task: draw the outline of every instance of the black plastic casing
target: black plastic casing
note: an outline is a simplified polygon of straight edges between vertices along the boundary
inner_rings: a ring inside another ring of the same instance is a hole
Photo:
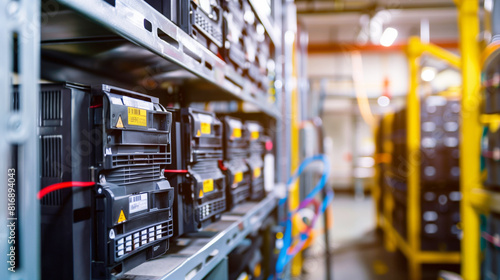
[[[107,85],[101,85],[92,89],[93,95],[92,105],[93,125],[102,134],[102,140],[95,148],[95,180],[99,183],[94,192],[95,199],[94,220],[95,233],[93,237],[93,279],[107,279],[120,277],[125,272],[145,261],[165,253],[169,246],[168,240],[174,235],[173,218],[174,190],[164,177],[162,171],[171,161],[171,134],[172,114],[159,104],[157,98]]]
[[[226,210],[226,181],[218,162],[223,159],[222,128],[221,122],[216,118],[215,114],[190,108],[172,109],[168,110],[173,113],[174,119],[172,143],[174,150],[172,163],[167,168],[165,176],[179,187],[176,196],[177,203],[175,214],[178,220],[184,221],[178,225],[176,235],[180,235],[189,232],[196,232],[214,221],[218,220],[222,212]]]

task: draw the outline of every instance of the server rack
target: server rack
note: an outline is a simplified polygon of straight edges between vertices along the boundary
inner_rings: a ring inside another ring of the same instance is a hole
[[[281,98],[281,85],[286,84],[281,76],[283,61],[277,63],[275,80],[279,85],[273,88],[276,102],[270,103],[264,94],[254,94],[261,91],[255,84],[231,71],[224,62],[145,2],[129,0],[100,0],[82,1],[70,0],[36,1],[22,0],[13,2],[1,1],[0,7],[7,12],[0,17],[0,22],[5,24],[0,36],[3,51],[1,57],[4,62],[0,76],[0,84],[3,93],[12,93],[12,72],[17,72],[21,80],[18,106],[11,106],[14,94],[2,94],[2,112],[7,112],[6,117],[2,119],[0,149],[2,155],[17,155],[16,170],[17,190],[25,196],[16,206],[20,210],[17,217],[19,228],[29,228],[33,230],[16,232],[20,245],[16,277],[39,279],[40,262],[39,255],[39,203],[35,196],[39,186],[39,164],[33,157],[37,157],[40,148],[36,140],[36,122],[34,116],[39,104],[37,92],[39,79],[84,81],[90,83],[109,83],[142,92],[165,90],[162,86],[166,80],[177,86],[181,84],[183,89],[213,88],[201,94],[185,94],[183,102],[214,100],[238,100],[252,103],[262,112],[275,119],[279,131],[287,126],[282,119],[283,109],[290,100]],[[224,218],[225,222],[217,228],[218,233],[207,241],[202,248],[173,267],[172,271],[163,275],[160,279],[182,279],[189,273],[195,279],[201,279],[220,263],[239,240],[271,213],[276,204],[276,199],[272,194],[259,203],[251,203],[243,210],[235,209],[232,213],[239,213],[238,219],[231,216]],[[253,9],[265,28],[276,49],[275,56],[279,57],[281,53],[281,5],[279,1],[272,1],[273,13],[269,16],[259,6],[257,1],[250,1]],[[6,172],[12,165],[11,161],[3,158],[0,162],[0,179],[7,182],[10,173]],[[288,152],[281,150],[277,154],[278,181],[284,182],[282,157]],[[78,34],[86,38],[86,52],[79,52],[76,47]],[[190,83],[171,72],[180,71],[191,81],[194,76],[197,83]],[[7,270],[1,270],[0,278],[8,280],[11,276]],[[8,236],[7,227],[0,229],[0,236]],[[4,217],[8,216],[7,209],[1,209],[0,214]],[[1,250],[7,251],[6,243],[2,243]],[[1,260],[6,262],[9,258],[4,254]],[[59,27],[69,32],[56,32]],[[199,238],[193,237],[193,242],[201,242]],[[277,133],[277,137],[288,138]],[[6,191],[6,185],[2,184],[2,189]],[[40,74],[40,64],[43,70]]]

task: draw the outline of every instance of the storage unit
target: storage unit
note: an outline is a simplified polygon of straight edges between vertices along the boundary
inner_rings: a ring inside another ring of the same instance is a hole
[[[0,4],[0,9],[11,11],[0,19],[5,26],[0,36],[2,69],[0,73],[1,101],[8,123],[2,121],[0,148],[2,159],[0,179],[12,182],[1,189],[13,193],[9,213],[3,206],[0,215],[12,219],[13,229],[2,227],[0,236],[16,235],[16,246],[12,249],[2,242],[1,249],[17,256],[2,255],[3,262],[12,261],[16,277],[31,279],[120,279],[141,278],[174,279],[223,279],[228,276],[227,257],[250,234],[259,229],[275,236],[276,228],[265,221],[279,217],[274,187],[289,177],[287,161],[291,156],[292,129],[284,116],[297,105],[292,105],[291,88],[281,89],[291,75],[283,76],[283,70],[292,68],[292,45],[282,43],[281,32],[294,29],[292,20],[284,21],[286,13],[293,13],[293,3],[282,6],[280,1],[195,1],[77,0],[34,1],[23,0]],[[262,248],[262,255],[252,254],[253,272],[262,278],[274,274],[274,267],[264,265],[265,260],[276,260],[276,252]],[[220,100],[226,113],[240,114],[239,127],[230,126],[237,119],[226,116],[221,124],[215,113],[192,108],[194,101],[207,103]],[[233,102],[251,104],[254,110],[252,114],[231,110]],[[228,21],[238,22],[244,31],[241,35],[228,28]],[[227,181],[241,189],[244,195],[228,192]],[[48,81],[70,81],[74,83],[39,85],[41,79]],[[12,71],[18,74],[20,86],[13,88]],[[0,278],[9,280],[13,273],[2,269]],[[243,147],[226,134],[232,129],[232,136],[242,139]],[[276,163],[263,159],[266,154],[273,154]],[[36,198],[41,188],[45,194],[41,201]],[[69,158],[68,166],[54,163]],[[274,244],[269,240],[261,240],[262,244]],[[95,137],[86,142],[84,137]]]
[[[439,96],[431,96],[421,99],[417,93],[419,66],[419,57],[424,53],[433,55],[446,61],[453,66],[458,66],[458,57],[433,45],[421,43],[418,38],[412,38],[409,43],[410,89],[407,99],[407,106],[394,114],[391,130],[392,145],[389,168],[383,171],[379,169],[379,176],[386,179],[382,186],[384,195],[382,224],[386,248],[391,251],[398,249],[404,253],[408,260],[409,268],[409,278],[420,279],[422,275],[421,264],[432,263],[460,263],[460,232],[458,225],[460,220],[459,209],[461,197],[459,188],[458,149],[459,145],[458,126],[460,108],[458,99],[446,97],[450,93],[444,92]]]

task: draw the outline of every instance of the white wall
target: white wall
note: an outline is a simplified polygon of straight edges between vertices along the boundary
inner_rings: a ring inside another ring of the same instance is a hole
[[[354,132],[352,122],[353,124],[353,117],[349,114],[334,114],[330,113],[324,115],[323,121],[325,136],[331,138],[331,147],[327,150],[331,165],[331,170],[330,183],[336,188],[347,188],[352,186],[352,161],[347,156],[352,155],[353,141],[352,141]]]
[[[309,55],[307,73],[310,78],[331,78],[335,80],[327,83],[327,94],[338,96],[342,98],[330,96],[324,102],[324,112],[323,123],[325,130],[325,136],[331,138],[332,145],[328,153],[331,163],[331,183],[336,189],[353,187],[353,156],[357,147],[358,156],[366,156],[366,149],[373,145],[372,128],[361,119],[355,97],[354,88],[352,84],[352,70],[351,59],[348,53],[336,53],[334,54],[319,54]],[[384,79],[389,78],[389,92],[394,98],[392,103],[400,107],[402,98],[407,92],[408,73],[406,57],[403,52],[367,52],[362,54],[364,80],[366,93],[371,100],[372,113],[376,114],[384,110],[377,105],[375,100],[382,94]],[[314,84],[314,89],[318,90],[318,84]]]
[[[408,78],[408,70],[406,57],[403,52],[366,52],[362,53],[363,70],[365,86],[368,97],[378,97],[382,92],[384,80],[387,76],[389,80],[389,92],[394,96],[401,96],[406,94]],[[334,54],[309,54],[307,72],[309,77],[352,78],[352,62],[349,53],[336,53]],[[351,96],[355,96],[352,87],[344,83],[341,85],[331,85],[331,90],[337,93]]]

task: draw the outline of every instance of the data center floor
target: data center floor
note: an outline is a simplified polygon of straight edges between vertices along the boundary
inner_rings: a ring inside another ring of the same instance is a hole
[[[333,205],[334,217],[334,224],[330,237],[333,255],[331,267],[334,280],[395,280],[408,279],[406,259],[400,252],[390,253],[383,248],[382,233],[375,231],[375,221],[373,201],[370,196],[362,199],[355,199],[352,195],[338,194],[335,198]],[[317,238],[315,245],[309,249],[303,266],[304,272],[300,280],[325,280],[325,264],[323,256],[324,248],[323,236]],[[451,269],[447,267],[424,267],[423,275],[425,279],[437,279],[437,269]]]

